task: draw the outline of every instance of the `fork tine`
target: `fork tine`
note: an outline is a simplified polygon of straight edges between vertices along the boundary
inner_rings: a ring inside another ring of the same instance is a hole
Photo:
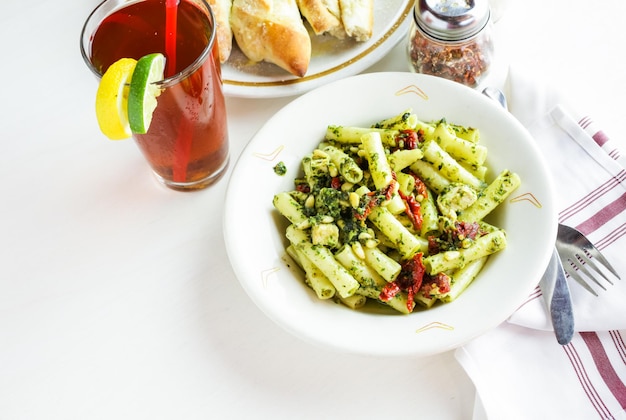
[[[564,268],[569,277],[573,279],[588,291],[592,294],[597,297],[598,293],[589,285],[577,271],[577,270],[572,264],[571,260],[568,259],[567,262],[569,264],[564,264]],[[601,287],[606,290],[601,284],[597,284]]]
[[[585,267],[587,266],[603,277],[606,281],[612,285],[614,284],[605,274],[595,263],[590,257],[583,253],[579,254],[576,254],[576,258],[582,263],[577,265],[579,269],[583,271],[595,281],[599,284],[592,275],[590,271]]]
[[[592,257],[596,259],[614,275],[617,279],[621,279],[617,272],[611,265],[597,248],[589,241],[590,248],[586,250],[588,251]],[[608,280],[605,275],[601,273],[604,278]],[[596,271],[598,271],[597,269],[596,267]]]
[[[621,280],[621,279],[617,272],[603,255],[587,237],[581,232],[575,228],[565,225],[559,223],[558,229],[557,242],[561,240],[567,243],[575,244],[586,252],[592,257],[598,260],[602,264],[616,277]]]
[[[575,274],[579,278],[583,281],[583,274],[587,278],[592,280],[593,282],[604,290],[607,290],[605,286],[601,283],[598,280],[584,265],[570,260],[572,264],[572,269]]]
[[[588,291],[594,295],[599,296],[591,286],[588,280],[591,280],[604,290],[607,290],[604,284],[600,282],[600,275],[608,284],[614,285],[613,281],[607,276],[609,272],[618,279],[621,279],[617,272],[602,254],[584,234],[576,229],[559,223],[556,244],[557,249],[563,261],[568,263],[563,264],[565,270],[569,276],[576,281]]]

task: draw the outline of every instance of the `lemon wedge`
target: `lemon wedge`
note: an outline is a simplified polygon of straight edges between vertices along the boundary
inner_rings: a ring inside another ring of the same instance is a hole
[[[115,140],[125,139],[131,137],[132,133],[128,118],[128,99],[130,87],[130,83],[137,61],[130,58],[122,58],[111,65],[104,74],[101,79],[96,96],[96,116],[101,132],[110,139]]]

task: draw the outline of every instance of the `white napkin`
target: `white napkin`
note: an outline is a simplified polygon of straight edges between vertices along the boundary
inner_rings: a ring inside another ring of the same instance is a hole
[[[551,332],[533,330],[511,324],[504,324],[456,351],[455,356],[475,385],[477,394],[477,403],[474,419],[485,418],[489,420],[535,420],[622,419],[626,418],[626,369],[625,364],[626,344],[626,331],[577,333],[567,346],[559,346]]]
[[[576,333],[571,343],[561,347],[554,337],[546,303],[538,287],[509,319],[494,330],[476,339],[456,351],[457,358],[475,384],[478,396],[488,419],[559,419],[626,418],[626,171],[623,165],[624,158],[607,137],[590,118],[578,115],[560,100],[558,93],[538,85],[511,69],[506,89],[511,111],[529,130],[543,150],[552,170],[557,191],[556,197],[560,222],[582,230],[607,258],[622,278],[595,297],[570,278],[569,283],[573,299]]]

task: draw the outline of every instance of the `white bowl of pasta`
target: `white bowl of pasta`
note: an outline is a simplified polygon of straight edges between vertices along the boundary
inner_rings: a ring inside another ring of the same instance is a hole
[[[229,181],[224,214],[225,243],[234,272],[253,302],[270,318],[291,333],[311,343],[339,351],[380,356],[413,355],[424,356],[454,349],[503,322],[529,296],[547,266],[556,234],[556,214],[547,165],[532,137],[512,116],[476,91],[443,79],[412,73],[371,73],[347,78],[321,87],[294,100],[269,120],[244,149]]]

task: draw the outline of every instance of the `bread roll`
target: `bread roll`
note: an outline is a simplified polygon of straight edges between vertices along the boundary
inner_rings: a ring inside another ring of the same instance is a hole
[[[359,41],[366,41],[370,39],[372,35],[373,25],[373,0],[339,0],[341,11],[341,17],[344,28],[347,34]]]
[[[232,0],[207,0],[213,12],[215,18],[216,32],[216,37],[218,45],[220,62],[224,63],[229,58],[232,48],[232,41],[233,35],[230,23],[230,16],[232,4]]]
[[[311,40],[302,20],[298,7],[295,0],[233,0],[230,21],[234,36],[240,49],[251,61],[265,61],[273,63],[295,75],[301,77],[305,75],[310,61],[311,53]]]
[[[296,0],[301,13],[309,23],[316,35],[321,35],[327,33],[337,38],[343,39],[346,35],[341,18],[341,13],[339,5],[339,0]]]

